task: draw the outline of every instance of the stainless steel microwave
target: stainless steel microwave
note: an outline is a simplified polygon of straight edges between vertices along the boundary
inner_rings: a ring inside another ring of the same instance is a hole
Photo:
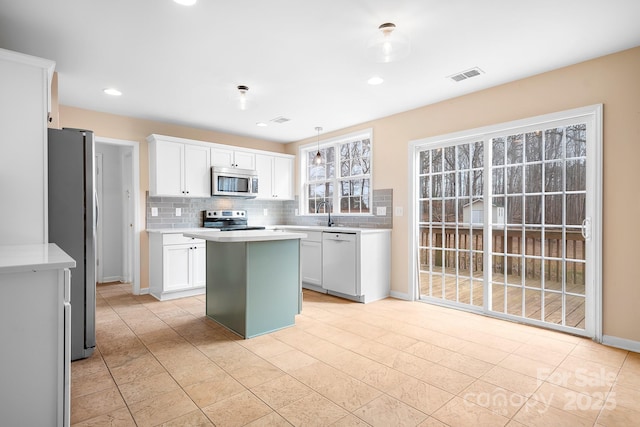
[[[255,170],[220,167],[214,166],[211,171],[211,182],[212,196],[225,196],[251,198],[256,198],[258,191],[258,176]]]

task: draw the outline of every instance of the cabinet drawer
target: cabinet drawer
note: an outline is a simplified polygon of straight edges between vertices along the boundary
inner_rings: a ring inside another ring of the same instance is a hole
[[[304,240],[308,241],[321,242],[322,240],[322,233],[323,232],[319,231],[298,230],[296,231],[301,232],[307,234],[307,236]]]
[[[201,239],[186,237],[179,233],[172,233],[168,234],[163,234],[163,245],[174,244],[193,244],[204,243],[205,241]]]

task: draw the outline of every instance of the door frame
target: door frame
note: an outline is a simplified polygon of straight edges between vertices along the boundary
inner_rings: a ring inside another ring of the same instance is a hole
[[[140,294],[140,236],[141,230],[140,225],[142,222],[140,216],[141,209],[140,208],[141,201],[140,196],[140,166],[139,141],[134,141],[117,139],[98,136],[94,137],[95,142],[105,144],[128,147],[132,148],[131,164],[132,178],[131,186],[132,190],[132,203],[133,215],[133,231],[131,235],[131,242],[124,242],[133,248],[131,263],[133,276],[132,281],[132,292],[135,296]]]
[[[417,259],[418,235],[418,227],[416,222],[419,217],[418,189],[416,177],[419,170],[419,149],[430,144],[454,144],[476,138],[483,138],[488,134],[516,130],[522,127],[534,125],[539,125],[564,119],[583,117],[592,121],[594,129],[594,142],[593,153],[588,153],[588,161],[593,163],[594,172],[592,178],[588,177],[588,185],[591,189],[589,196],[593,198],[595,212],[591,220],[591,238],[594,250],[590,255],[591,281],[585,285],[590,287],[593,297],[591,303],[584,308],[593,312],[592,339],[597,342],[602,342],[602,190],[602,183],[603,157],[602,153],[603,131],[602,117],[603,111],[603,104],[596,104],[588,106],[478,128],[410,141],[408,153],[408,188],[409,192],[408,239],[408,276],[410,280],[410,298],[415,301],[419,299],[419,264]],[[469,307],[460,306],[455,307],[466,311],[479,312]],[[480,313],[491,316],[501,318],[483,309]]]

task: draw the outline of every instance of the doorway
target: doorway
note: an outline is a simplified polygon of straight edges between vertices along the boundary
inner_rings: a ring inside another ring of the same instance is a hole
[[[426,301],[600,339],[601,329],[601,107],[594,106],[456,134],[413,142],[412,176],[415,216],[412,220],[415,260],[412,265],[416,298]]]
[[[131,283],[134,296],[140,294],[140,266],[139,187],[139,148],[137,142],[112,139],[95,136],[96,188],[100,210],[97,229],[98,283],[113,282]]]

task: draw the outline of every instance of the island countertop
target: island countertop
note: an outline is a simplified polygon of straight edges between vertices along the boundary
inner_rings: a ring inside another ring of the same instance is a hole
[[[304,233],[290,232],[278,230],[244,230],[240,231],[227,231],[223,232],[217,231],[203,231],[183,232],[184,236],[216,242],[246,242],[267,241],[282,240],[303,239],[308,236]]]

